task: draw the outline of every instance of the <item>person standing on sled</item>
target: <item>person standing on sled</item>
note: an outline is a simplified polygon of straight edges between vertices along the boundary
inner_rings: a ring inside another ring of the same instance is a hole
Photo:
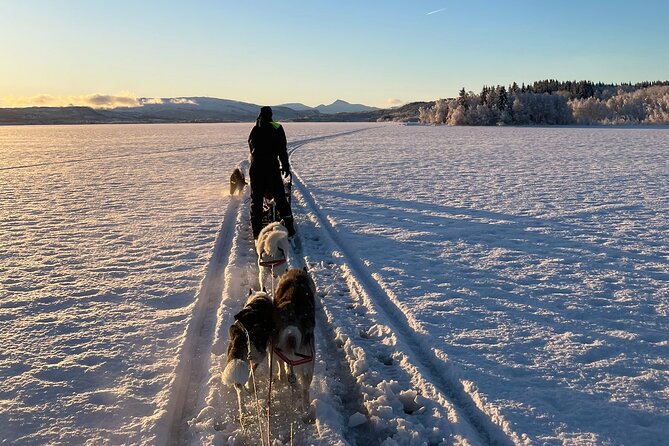
[[[287,139],[283,128],[279,123],[272,121],[272,109],[268,106],[263,106],[248,139],[251,156],[249,172],[251,185],[251,221],[254,239],[257,239],[262,228],[263,206],[263,198],[268,191],[275,200],[278,212],[283,220],[289,236],[294,235],[295,231],[293,221],[292,211],[285,195],[284,183],[281,177],[281,172],[286,177],[290,175],[290,169],[287,151]]]

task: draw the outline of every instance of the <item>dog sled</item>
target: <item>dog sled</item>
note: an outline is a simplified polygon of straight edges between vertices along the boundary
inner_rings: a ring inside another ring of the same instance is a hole
[[[280,216],[277,210],[275,199],[269,193],[265,195],[263,203],[263,214],[262,223],[263,227],[271,223],[280,221]],[[292,173],[290,173],[287,178],[282,177],[283,181],[284,191],[286,199],[289,205],[292,205],[291,201],[292,193]]]

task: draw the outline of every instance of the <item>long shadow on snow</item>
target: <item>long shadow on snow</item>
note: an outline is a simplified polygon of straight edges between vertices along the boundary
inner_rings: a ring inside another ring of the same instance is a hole
[[[540,391],[524,395],[526,402],[543,412],[593,410],[608,404],[616,405],[621,420],[629,421],[627,431],[635,424],[643,437],[644,425],[660,422],[657,415],[610,403],[611,395],[602,392],[595,394],[568,388],[566,381],[580,378],[580,370],[555,370],[558,379],[548,381],[532,366],[533,352],[546,348],[545,339],[536,336],[537,331],[553,330],[553,334],[575,333],[577,341],[605,340],[605,346],[586,353],[582,361],[589,363],[623,354],[631,360],[637,356],[640,341],[609,336],[601,329],[647,329],[651,341],[656,340],[658,327],[644,321],[653,310],[639,305],[639,300],[630,303],[631,309],[617,302],[618,308],[610,305],[614,291],[642,287],[648,278],[663,280],[667,274],[634,269],[638,264],[663,261],[659,256],[639,254],[533,231],[528,229],[558,230],[571,237],[584,233],[582,228],[548,220],[500,213],[382,198],[310,188],[321,204],[334,208],[334,217],[346,223],[335,226],[339,235],[360,258],[372,260],[366,267],[384,278],[400,273],[391,288],[410,289],[411,297],[396,293],[404,305],[414,305],[428,331],[436,331],[442,349],[455,358],[467,377],[489,389],[504,389],[514,380],[513,390],[528,384]],[[534,266],[541,258],[562,258],[561,268],[567,273],[553,276],[548,286],[536,278],[515,278],[493,271],[474,268],[459,260],[442,256],[444,241],[481,245],[483,251],[505,248],[538,258],[530,262]],[[596,273],[622,271],[633,279],[632,283],[621,284],[611,283],[585,297],[570,290],[571,276],[584,268]],[[453,331],[493,330],[491,339],[475,339],[486,350],[471,360],[473,342],[456,344],[447,336],[440,335],[446,320]],[[370,221],[381,227],[388,223],[395,229],[407,228],[411,239],[397,240],[385,235],[355,233],[348,229]],[[510,332],[517,339],[507,339],[507,346],[502,349],[496,336],[503,324],[508,324]],[[571,430],[588,432],[598,427],[583,417]],[[662,356],[661,346],[643,345],[646,354]],[[623,428],[614,424],[601,434],[606,437]],[[616,259],[632,259],[632,263],[616,263]],[[380,258],[385,264],[374,264],[372,259]],[[486,219],[494,222],[481,222],[474,219]],[[552,432],[534,432],[552,436]],[[559,395],[557,402],[553,397],[557,391]],[[504,395],[513,400],[517,395]]]

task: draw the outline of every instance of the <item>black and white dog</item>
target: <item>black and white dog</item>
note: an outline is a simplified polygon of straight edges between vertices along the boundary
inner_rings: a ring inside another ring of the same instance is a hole
[[[280,380],[285,381],[286,376],[293,389],[301,391],[302,408],[305,412],[310,406],[309,390],[314,372],[315,348],[314,332],[315,326],[315,284],[305,269],[290,269],[281,278],[274,295],[274,304],[277,320],[277,334],[274,341],[274,351]]]
[[[275,312],[271,298],[264,292],[254,292],[250,290],[248,299],[243,309],[234,316],[235,321],[229,328],[229,344],[227,352],[227,363],[222,375],[222,380],[226,384],[235,386],[239,395],[243,385],[249,381],[250,366],[255,370],[258,365],[266,359],[268,346],[275,333]]]

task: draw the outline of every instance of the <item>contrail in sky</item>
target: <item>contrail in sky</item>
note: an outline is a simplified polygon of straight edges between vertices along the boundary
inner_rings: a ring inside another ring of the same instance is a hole
[[[430,12],[427,13],[426,16],[429,15],[435,14],[446,10],[448,8],[443,8],[441,9],[440,9]]]

